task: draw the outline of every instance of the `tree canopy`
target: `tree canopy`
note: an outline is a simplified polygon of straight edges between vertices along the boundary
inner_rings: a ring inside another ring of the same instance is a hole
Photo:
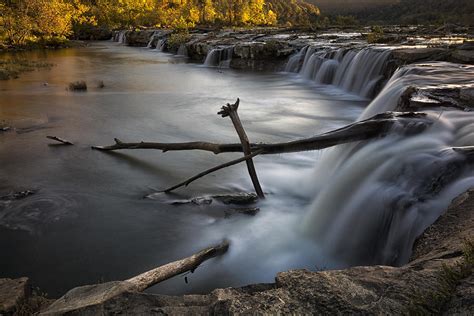
[[[196,26],[274,26],[278,25],[295,26],[309,26],[315,23],[319,15],[319,9],[312,5],[300,0],[5,0],[0,5],[0,40],[15,45],[21,45],[28,41],[52,38],[67,38],[83,26],[102,26],[110,29],[144,27],[155,27],[188,28]]]

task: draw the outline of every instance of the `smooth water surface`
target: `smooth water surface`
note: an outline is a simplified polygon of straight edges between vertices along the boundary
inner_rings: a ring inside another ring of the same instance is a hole
[[[216,115],[221,105],[242,98],[239,113],[251,140],[257,142],[287,141],[320,133],[351,123],[361,114],[368,101],[329,87],[318,87],[290,75],[243,72],[203,67],[153,50],[124,47],[114,43],[96,43],[87,48],[25,53],[24,58],[45,60],[55,65],[51,69],[23,74],[20,79],[0,82],[0,124],[15,127],[14,131],[0,134],[0,196],[24,189],[38,190],[37,194],[18,201],[0,204],[0,246],[3,255],[0,261],[0,277],[30,276],[33,283],[55,297],[76,286],[112,280],[125,279],[146,270],[188,255],[225,238],[231,241],[230,252],[222,258],[207,262],[188,278],[188,285],[181,276],[156,286],[152,291],[167,294],[198,293],[216,288],[272,281],[276,273],[291,268],[319,269],[345,266],[321,251],[319,245],[298,232],[304,213],[312,198],[301,179],[310,175],[321,154],[316,152],[259,157],[255,159],[258,173],[268,199],[258,205],[262,211],[255,217],[238,216],[224,217],[227,206],[215,204],[208,206],[171,206],[169,200],[220,193],[251,192],[252,187],[244,165],[235,166],[209,176],[158,200],[143,199],[144,195],[167,187],[208,168],[240,156],[236,154],[215,155],[207,152],[167,152],[139,150],[108,153],[91,150],[90,146],[112,144],[115,136],[124,141],[146,141],[175,142],[201,140],[219,142],[238,142],[230,120]],[[68,82],[86,79],[90,91],[83,93],[66,91]],[[52,146],[46,135],[54,135],[74,141],[75,146]],[[100,80],[104,82],[105,89],[96,88]]]

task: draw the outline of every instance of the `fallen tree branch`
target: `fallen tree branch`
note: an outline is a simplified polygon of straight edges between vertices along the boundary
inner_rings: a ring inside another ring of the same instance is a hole
[[[309,138],[288,142],[270,144],[260,143],[254,143],[250,144],[251,151],[263,150],[262,154],[278,154],[322,149],[345,143],[366,140],[378,137],[383,137],[387,135],[392,127],[397,125],[404,129],[406,134],[417,134],[430,126],[433,122],[426,113],[410,112],[386,112],[365,120],[351,124],[342,128]],[[155,149],[165,151],[199,150],[212,152],[215,154],[230,152],[243,152],[242,144],[221,144],[206,142],[164,143],[149,142],[127,143],[115,139],[116,144],[108,146],[92,146],[93,149],[104,151],[110,151],[128,149]]]
[[[252,154],[249,141],[238,114],[238,109],[240,102],[239,97],[234,104],[228,104],[222,107],[218,114],[224,117],[229,116],[240,139],[242,145],[242,149],[246,158]],[[259,182],[258,178],[252,158],[252,157],[245,160],[250,177],[256,192],[259,198],[264,199],[265,197],[263,191]]]
[[[203,177],[209,174],[230,166],[238,164],[242,162],[247,161],[260,154],[264,151],[262,150],[258,150],[251,154],[228,162],[209,169],[202,172],[176,185],[159,192],[157,193],[168,193],[177,189],[183,186],[187,186],[191,183],[198,179]]]
[[[61,143],[65,145],[74,145],[73,143],[67,140],[54,136],[45,136],[49,139],[54,140]]]
[[[92,285],[88,285],[75,288],[69,291],[63,296],[51,304],[46,310],[42,311],[41,315],[61,315],[66,314],[71,311],[78,311],[90,309],[93,310],[94,307],[127,292],[140,292],[156,284],[188,271],[194,271],[205,261],[218,256],[222,255],[227,252],[229,245],[229,241],[225,241],[220,244],[200,251],[191,256],[159,267],[124,281],[115,281]]]
[[[228,252],[229,244],[228,240],[221,243],[221,244],[207,248],[186,258],[164,265],[124,281],[133,284],[134,290],[140,292],[156,284],[188,271],[194,272],[203,262],[210,259]]]

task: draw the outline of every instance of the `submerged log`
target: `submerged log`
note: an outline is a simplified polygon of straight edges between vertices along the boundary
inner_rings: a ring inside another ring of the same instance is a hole
[[[96,306],[127,292],[141,292],[150,287],[158,283],[188,271],[194,272],[204,261],[226,253],[229,247],[229,243],[225,241],[220,244],[212,247],[207,248],[191,256],[156,268],[124,281],[116,281],[93,285],[84,286],[72,289],[62,297],[57,300],[46,310],[40,315],[61,315],[66,313]]]
[[[59,137],[53,136],[45,136],[49,139],[54,140],[61,143],[65,145],[74,145],[73,143],[65,139]]]
[[[252,154],[250,146],[249,140],[245,131],[238,115],[238,108],[240,103],[240,99],[237,99],[236,103],[232,104],[228,104],[222,107],[218,114],[224,117],[230,117],[242,144],[242,149],[246,158],[245,160],[250,177],[258,197],[264,199],[265,197],[263,191],[259,182],[258,178],[252,158]]]
[[[431,125],[433,122],[426,113],[412,112],[385,112],[387,113],[378,114],[368,119],[354,123],[339,129],[304,139],[288,142],[270,144],[260,143],[251,143],[250,148],[252,152],[262,150],[262,155],[269,154],[277,154],[324,149],[333,146],[346,143],[371,139],[386,136],[394,126],[399,126],[404,130],[406,134],[416,134],[421,132]],[[164,143],[146,142],[125,143],[119,140],[115,139],[116,144],[108,146],[92,146],[93,149],[104,151],[110,151],[128,149],[156,149],[164,152],[171,151],[196,150],[208,151],[217,154],[229,152],[243,152],[242,144],[221,144],[206,142]]]

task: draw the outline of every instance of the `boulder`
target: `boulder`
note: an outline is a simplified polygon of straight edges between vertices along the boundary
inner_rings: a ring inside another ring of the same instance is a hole
[[[126,37],[126,41],[129,46],[145,47],[147,46],[154,32],[153,30],[140,30],[136,31],[131,31],[127,32]]]
[[[29,297],[31,293],[31,289],[29,283],[29,279],[25,277],[17,279],[9,279],[5,278],[0,280],[0,315],[8,315],[13,313],[18,303],[25,300]]]
[[[441,61],[446,60],[450,55],[450,51],[442,48],[411,48],[407,49],[397,49],[392,52],[392,57],[395,59],[400,61],[400,64],[408,64],[421,61]]]
[[[451,60],[455,62],[470,64],[474,64],[474,50],[470,49],[458,49],[453,52],[451,56]]]

